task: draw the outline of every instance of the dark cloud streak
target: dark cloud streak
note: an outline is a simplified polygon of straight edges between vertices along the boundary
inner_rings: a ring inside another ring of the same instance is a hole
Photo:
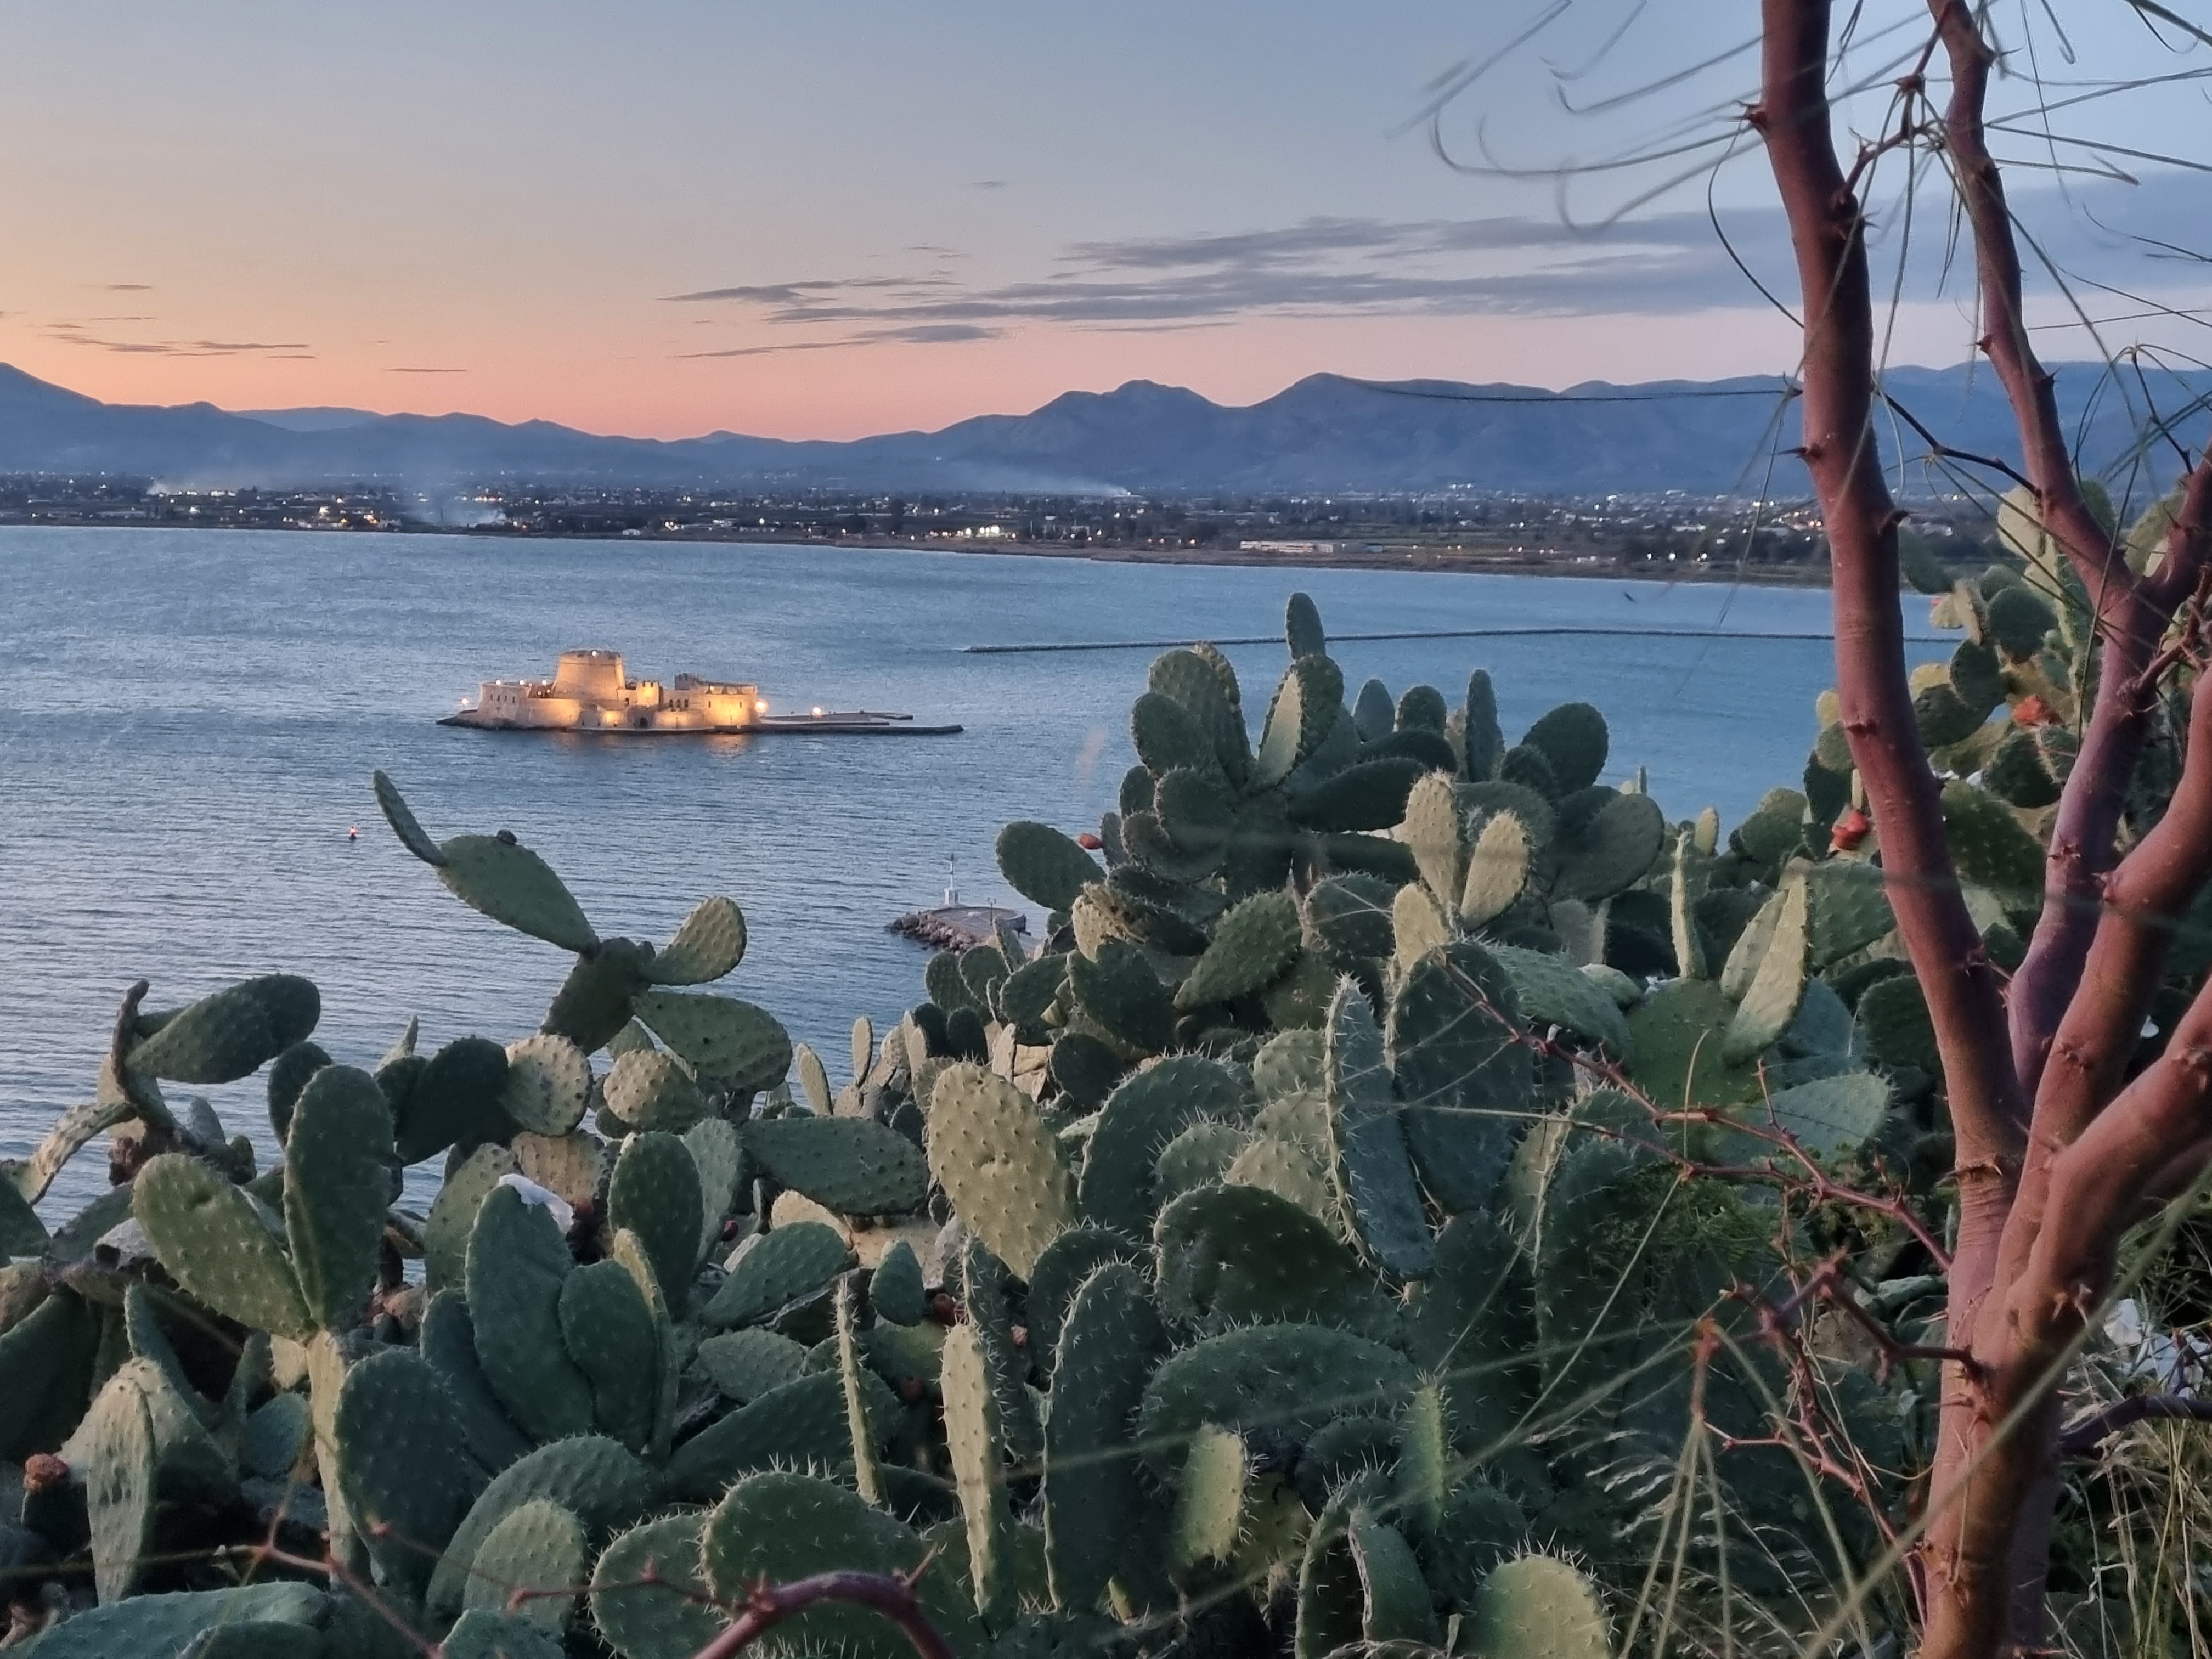
[[[1534,216],[1412,221],[1333,216],[1239,233],[1086,241],[1068,246],[1048,278],[994,285],[963,284],[943,275],[829,278],[697,290],[672,299],[747,306],[754,320],[779,328],[839,329],[840,337],[688,355],[752,356],[780,350],[830,349],[883,340],[959,342],[1029,323],[1112,331],[1215,325],[1248,317],[1685,315],[1763,306],[1729,253],[1771,282],[1787,277],[1791,261],[1779,215],[1740,209],[1720,214],[1721,237],[1705,212],[1667,213],[1594,228]],[[2212,204],[2212,181],[2197,174],[2159,173],[2132,187],[2023,190],[2016,204],[2059,266],[2088,279],[2146,269],[2145,232],[2203,221]],[[1963,274],[1946,261],[1941,204],[1933,193],[1922,205],[1907,263],[1905,290],[1917,297],[1958,296]],[[1877,212],[1872,252],[1884,285],[1895,270],[1901,214]]]

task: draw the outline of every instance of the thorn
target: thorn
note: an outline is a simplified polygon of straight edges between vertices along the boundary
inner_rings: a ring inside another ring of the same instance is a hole
[[[896,1575],[910,1593],[914,1590],[922,1577],[938,1557],[942,1547],[933,1543],[922,1558],[909,1572]]]

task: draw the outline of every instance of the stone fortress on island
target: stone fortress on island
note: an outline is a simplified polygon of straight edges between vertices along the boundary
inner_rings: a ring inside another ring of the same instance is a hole
[[[670,682],[629,678],[621,653],[611,650],[582,648],[562,651],[550,680],[501,679],[482,682],[477,700],[441,724],[491,730],[621,733],[763,733],[945,735],[960,732],[960,726],[917,726],[910,714],[866,711],[830,711],[817,707],[804,714],[775,714],[757,684],[679,673]]]

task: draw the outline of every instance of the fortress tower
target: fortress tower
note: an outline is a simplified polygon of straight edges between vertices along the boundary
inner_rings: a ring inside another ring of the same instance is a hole
[[[553,684],[554,696],[574,698],[583,702],[602,702],[620,705],[626,685],[624,662],[619,652],[596,649],[574,649],[561,653]]]

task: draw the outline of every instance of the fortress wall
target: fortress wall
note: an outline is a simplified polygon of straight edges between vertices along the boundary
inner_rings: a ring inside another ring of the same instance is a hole
[[[620,653],[595,650],[563,651],[559,658],[554,684],[558,693],[586,701],[605,701],[620,704],[624,689],[625,670]]]

